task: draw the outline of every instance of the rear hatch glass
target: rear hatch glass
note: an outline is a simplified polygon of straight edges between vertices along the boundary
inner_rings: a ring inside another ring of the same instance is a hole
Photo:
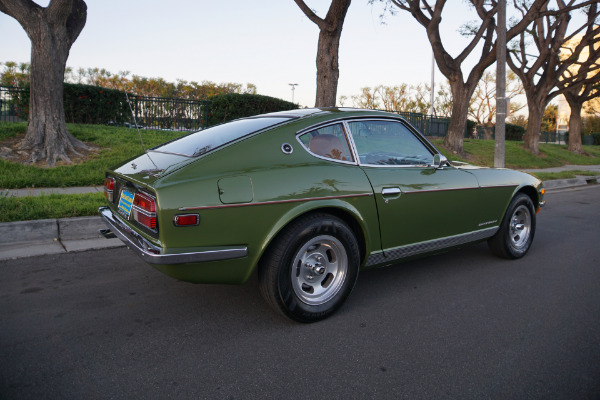
[[[150,151],[157,152],[181,155],[188,157],[196,157],[243,137],[266,128],[282,123],[291,119],[290,117],[262,117],[258,118],[250,118],[237,120],[208,128],[191,134],[151,149]]]

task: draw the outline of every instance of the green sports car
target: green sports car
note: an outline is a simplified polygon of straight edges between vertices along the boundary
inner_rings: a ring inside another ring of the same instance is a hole
[[[104,189],[108,204],[99,211],[108,228],[104,232],[107,237],[116,235],[132,250],[157,269],[176,279],[198,283],[244,283],[256,269],[262,294],[272,307],[290,318],[303,322],[315,321],[331,315],[345,300],[352,290],[360,270],[394,264],[400,260],[434,253],[486,240],[495,254],[514,259],[525,255],[532,243],[536,227],[536,214],[543,205],[544,190],[540,180],[528,174],[511,170],[452,165],[431,143],[399,116],[384,112],[343,108],[320,108],[278,112],[240,119],[196,132],[159,146],[107,172]]]

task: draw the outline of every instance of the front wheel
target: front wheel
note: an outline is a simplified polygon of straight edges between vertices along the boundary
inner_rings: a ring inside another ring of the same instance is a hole
[[[531,246],[534,237],[536,226],[536,214],[531,198],[523,193],[519,193],[514,197],[509,206],[498,231],[488,242],[492,252],[498,256],[511,259],[516,259],[525,255]]]
[[[358,244],[353,232],[345,222],[331,215],[318,213],[304,217],[294,222],[280,233],[263,258],[259,267],[259,283],[262,295],[273,308],[292,319],[302,322],[313,322],[327,317],[340,307],[352,290],[357,279],[360,260]]]

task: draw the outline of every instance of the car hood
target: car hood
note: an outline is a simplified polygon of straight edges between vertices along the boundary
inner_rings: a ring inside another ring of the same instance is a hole
[[[158,178],[165,175],[181,166],[194,160],[189,157],[177,154],[153,152],[151,151],[130,160],[119,166],[114,168],[114,172],[127,177],[133,180],[142,181],[146,183],[152,182]]]

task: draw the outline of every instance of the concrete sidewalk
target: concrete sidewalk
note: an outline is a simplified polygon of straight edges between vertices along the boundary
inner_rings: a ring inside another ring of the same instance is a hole
[[[53,188],[35,188],[13,189],[0,189],[0,195],[4,195],[7,197],[20,197],[35,196],[55,194],[81,194],[90,193],[103,192],[103,186],[85,186],[81,187],[75,187]]]
[[[0,260],[50,254],[82,251],[105,248],[120,247],[125,245],[118,239],[106,239],[97,231],[106,227],[99,217],[79,217],[75,218],[54,219],[0,223]],[[91,186],[89,187],[55,188],[43,188],[0,190],[0,195],[10,197],[36,196],[46,194],[74,194],[102,192],[103,186]],[[600,177],[581,177],[571,179],[544,181],[545,188],[550,192],[556,190],[564,189],[598,183]],[[600,165],[569,165],[555,168],[522,170],[529,173],[544,172],[558,172],[572,170],[584,170],[600,172]]]

